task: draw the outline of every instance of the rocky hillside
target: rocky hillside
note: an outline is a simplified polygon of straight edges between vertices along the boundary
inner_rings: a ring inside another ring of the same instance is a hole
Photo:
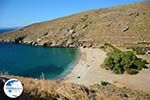
[[[146,46],[150,46],[150,2],[139,2],[141,3],[136,3],[123,6],[113,7],[111,8],[99,9],[88,11],[83,12],[69,16],[39,23],[35,23],[28,26],[24,27],[21,29],[0,35],[0,41],[10,42],[23,43],[35,45],[54,46],[75,47],[99,47],[104,43],[109,43],[114,44],[118,46],[130,46],[137,45]]]
[[[12,76],[6,76],[0,75],[0,77],[15,78],[20,79],[23,84],[24,88],[24,92],[23,93],[18,100],[150,100],[150,94],[140,91],[128,89],[124,87],[117,87],[108,83],[98,84],[86,87],[86,86],[74,84],[72,83],[66,83],[59,81],[41,80],[36,80],[31,78],[27,78]]]

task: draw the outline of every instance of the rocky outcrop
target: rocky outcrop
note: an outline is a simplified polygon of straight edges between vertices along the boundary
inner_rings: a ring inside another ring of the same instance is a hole
[[[21,37],[16,37],[14,41],[16,43],[22,43],[24,38],[27,36],[19,36]]]

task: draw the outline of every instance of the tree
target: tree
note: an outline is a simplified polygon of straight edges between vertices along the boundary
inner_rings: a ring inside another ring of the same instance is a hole
[[[119,50],[113,50],[113,51],[108,53],[106,59],[104,61],[103,67],[108,70],[112,70],[114,72],[112,73],[119,74],[123,74],[125,72],[129,74],[135,74],[137,73],[145,67],[146,61],[138,58],[136,56],[133,52],[129,51],[124,52]]]

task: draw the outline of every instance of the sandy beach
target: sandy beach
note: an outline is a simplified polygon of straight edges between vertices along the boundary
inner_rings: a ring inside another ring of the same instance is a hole
[[[126,87],[138,90],[141,90],[146,92],[150,92],[150,74],[150,70],[143,70],[139,73],[136,75],[126,75],[128,74],[118,75],[114,74],[110,71],[106,70],[102,68],[101,67],[102,64],[106,56],[106,52],[100,49],[84,48],[80,48],[80,55],[79,59],[77,63],[72,70],[64,79],[65,82],[71,82],[79,84],[87,85],[91,85],[96,83],[100,83],[102,81],[107,81],[114,84],[115,85],[119,87]]]

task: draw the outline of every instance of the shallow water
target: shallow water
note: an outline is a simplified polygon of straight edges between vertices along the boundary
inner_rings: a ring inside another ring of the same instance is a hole
[[[77,57],[78,53],[78,49],[74,48],[52,48],[36,47],[25,45],[16,44],[0,43],[0,72],[3,73],[7,73],[11,75],[16,75],[28,77],[39,78],[44,76],[45,79],[57,79],[64,76],[65,75],[69,72],[72,66],[72,64],[75,64]]]

